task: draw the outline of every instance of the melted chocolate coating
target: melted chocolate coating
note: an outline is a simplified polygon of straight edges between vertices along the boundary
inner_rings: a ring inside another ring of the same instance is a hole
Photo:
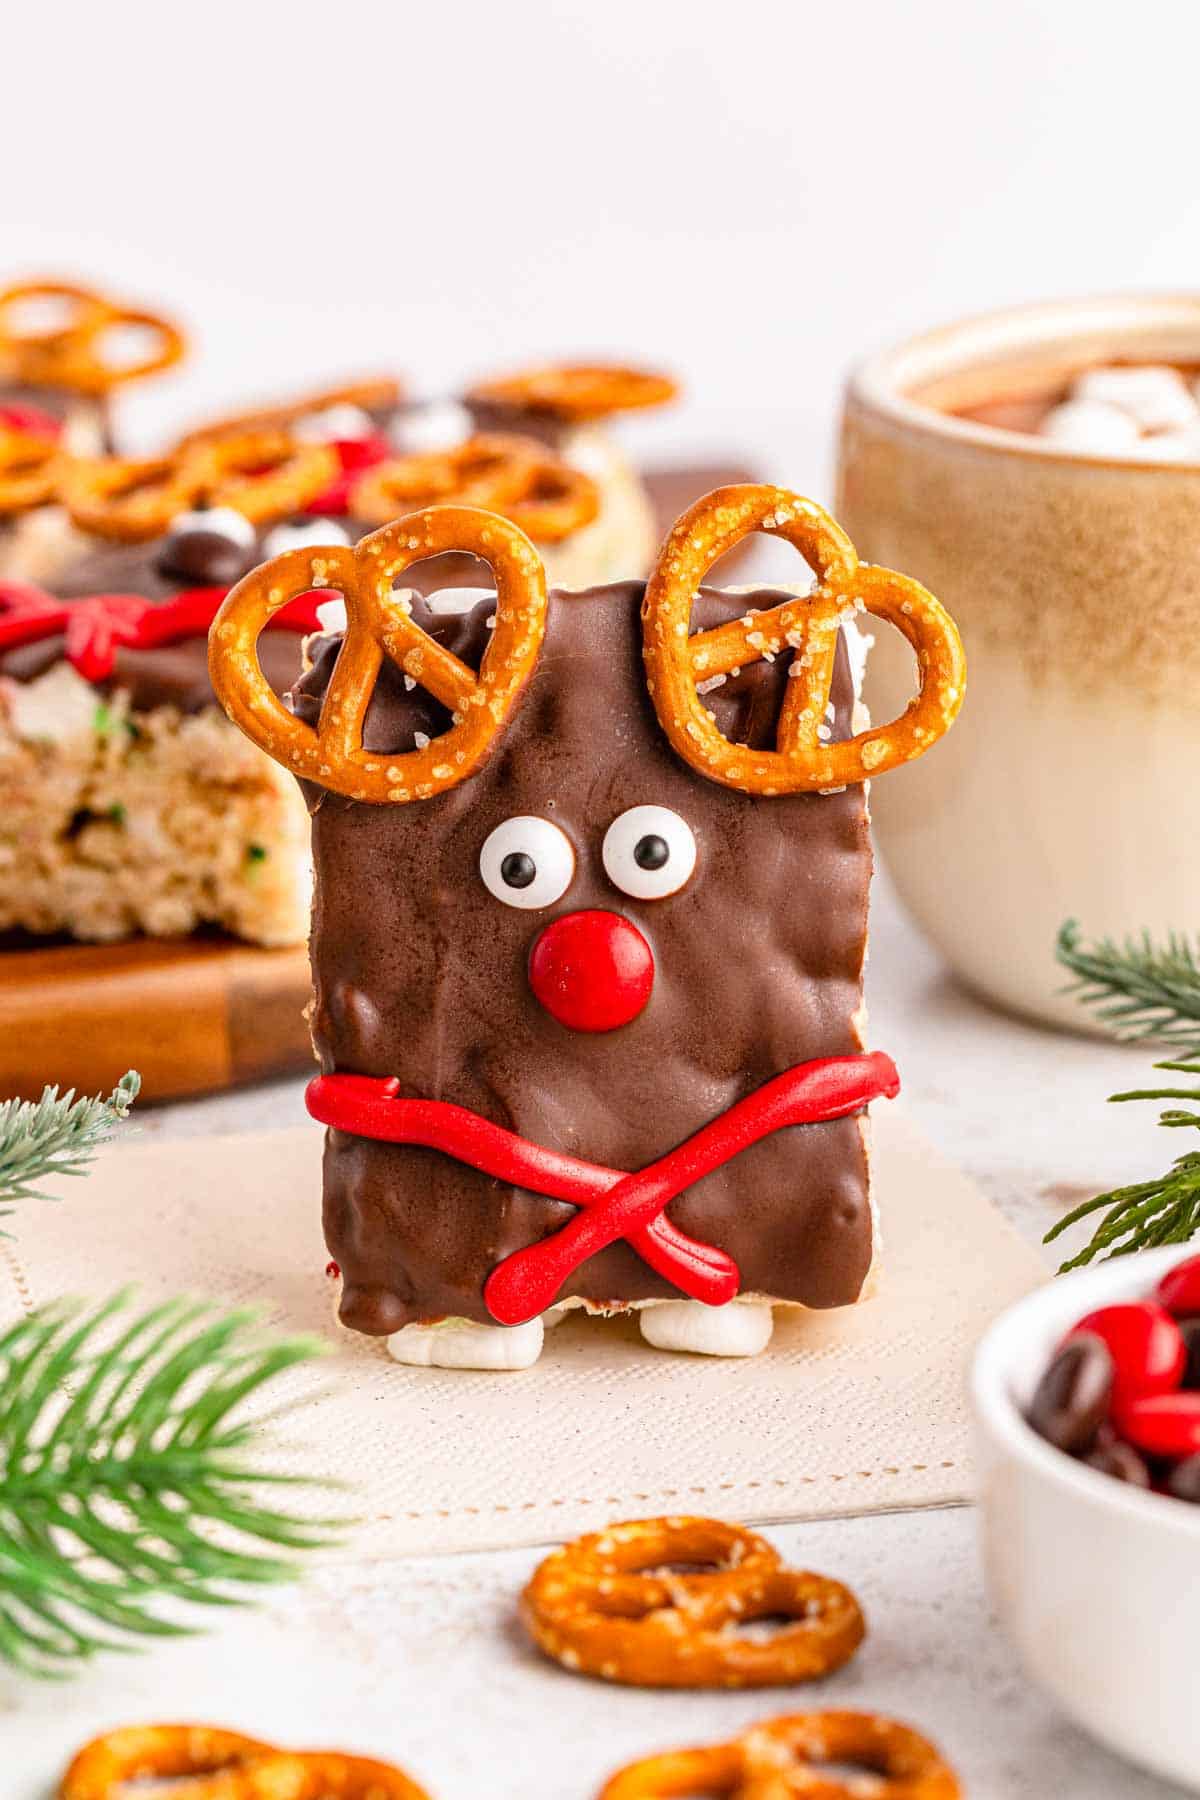
[[[457,788],[426,803],[374,807],[309,787],[317,878],[311,953],[315,991],[313,1037],[323,1069],[398,1077],[405,1092],[458,1103],[541,1144],[630,1171],[652,1161],[778,1072],[809,1058],[856,1052],[871,859],[864,790],[760,800],[699,778],[670,749],[647,698],[640,654],[640,582],[553,595],[542,659],[488,766]],[[488,1322],[482,1284],[499,1259],[561,1227],[573,1208],[488,1178],[440,1153],[327,1133],[324,1214],[327,1246],[344,1273],[342,1320],[371,1335],[451,1314]],[[731,1252],[741,1268],[742,1288],[825,1308],[857,1299],[873,1255],[867,1167],[857,1120],[791,1127],[744,1152],[674,1201],[668,1211],[680,1227]],[[573,1033],[539,1007],[525,975],[531,942],[551,919],[583,907],[614,911],[632,920],[652,946],[657,974],[647,1007],[632,1023],[608,1034]],[[517,813],[552,818],[575,845],[576,876],[562,900],[540,912],[510,908],[490,895],[479,876],[479,849],[494,826]],[[664,901],[630,900],[606,878],[600,843],[612,820],[642,802],[670,807],[690,823],[700,851],[692,880]],[[367,747],[394,753],[446,728],[446,713],[386,662],[365,726]],[[751,666],[707,698],[727,735],[770,741],[788,663]],[[621,1242],[587,1261],[560,1294],[603,1305],[677,1294]],[[465,660],[478,664],[492,601],[461,619],[416,618]],[[298,715],[313,721],[341,646],[325,637],[292,698]],[[704,589],[694,612],[697,629],[784,597],[777,593],[729,597]],[[835,736],[848,735],[852,693],[844,649],[837,662]]]
[[[94,684],[100,692],[126,691],[134,711],[148,711],[161,706],[173,706],[185,714],[197,713],[216,704],[208,673],[206,637],[200,636],[152,649],[116,648],[112,675]],[[158,566],[164,539],[137,544],[95,542],[84,555],[66,566],[48,588],[57,598],[69,599],[100,594],[132,594],[152,600],[166,600],[185,587],[201,584],[165,574]],[[262,635],[258,647],[263,672],[277,693],[286,693],[302,669],[302,637],[293,632],[273,631]],[[0,674],[21,682],[33,682],[64,658],[66,645],[61,634],[0,654]]]

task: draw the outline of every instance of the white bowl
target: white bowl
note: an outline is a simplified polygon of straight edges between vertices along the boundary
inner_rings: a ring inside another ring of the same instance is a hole
[[[1195,1608],[1200,1591],[1200,1507],[1131,1487],[1086,1467],[1039,1439],[1021,1415],[1059,1339],[1079,1318],[1099,1305],[1148,1297],[1165,1271],[1191,1254],[1186,1247],[1173,1246],[1084,1269],[1037,1290],[1004,1314],[989,1330],[977,1351],[972,1378],[985,1570],[993,1604],[1031,1674],[1081,1727],[1134,1762],[1200,1792],[1200,1635]]]

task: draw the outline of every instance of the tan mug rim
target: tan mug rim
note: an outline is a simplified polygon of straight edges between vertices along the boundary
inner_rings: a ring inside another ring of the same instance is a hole
[[[869,356],[852,369],[847,385],[847,400],[913,432],[972,445],[981,450],[1051,463],[1121,468],[1138,477],[1200,475],[1200,466],[1086,452],[952,415],[911,395],[967,371],[1008,366],[1022,358],[1074,358],[1083,366],[1136,351],[1138,355],[1200,362],[1200,292],[1101,296],[1025,304],[974,315],[930,330]]]

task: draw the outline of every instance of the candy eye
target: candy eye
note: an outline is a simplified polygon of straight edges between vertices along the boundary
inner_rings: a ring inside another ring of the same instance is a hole
[[[551,905],[563,895],[573,879],[575,863],[574,849],[565,834],[550,821],[537,816],[519,815],[504,821],[489,834],[480,851],[480,872],[485,885],[493,896],[514,908],[534,910]]]
[[[684,886],[694,870],[698,850],[692,830],[681,816],[659,805],[642,805],[623,813],[609,826],[602,844],[603,865],[611,881],[631,898],[651,900],[667,897]]]
[[[349,535],[340,523],[326,517],[315,517],[310,521],[277,525],[264,539],[263,556],[270,558],[292,549],[349,544]]]

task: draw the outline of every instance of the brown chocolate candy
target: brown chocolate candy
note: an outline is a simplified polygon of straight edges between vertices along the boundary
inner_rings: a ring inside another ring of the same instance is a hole
[[[1152,1484],[1152,1472],[1147,1462],[1135,1448],[1121,1439],[1107,1426],[1102,1426],[1094,1448],[1082,1458],[1085,1465],[1113,1478],[1140,1488],[1149,1489]]]
[[[1181,1461],[1170,1472],[1165,1483],[1165,1491],[1176,1498],[1192,1504],[1200,1504],[1200,1454]]]
[[[1109,1412],[1116,1366],[1107,1346],[1098,1336],[1087,1332],[1074,1335],[1056,1354],[1038,1384],[1026,1413],[1027,1422],[1043,1439],[1071,1455],[1079,1456],[1095,1448],[1097,1435]]]
[[[229,587],[238,581],[258,559],[253,549],[217,528],[207,528],[194,523],[181,525],[163,539],[155,558],[155,566],[159,573],[186,586],[209,587]]]

